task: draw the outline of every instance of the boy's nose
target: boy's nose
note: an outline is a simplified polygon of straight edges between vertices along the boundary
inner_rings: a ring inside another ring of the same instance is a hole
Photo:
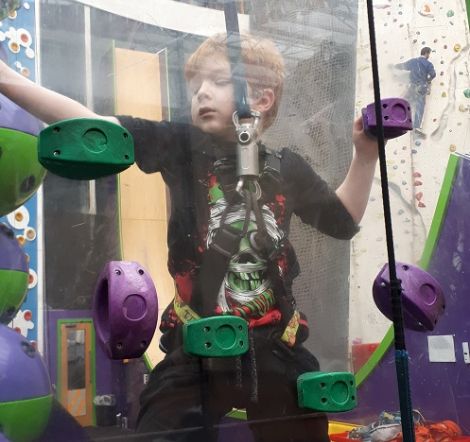
[[[200,86],[197,93],[197,97],[199,101],[205,98],[206,98],[210,97],[211,92],[210,91],[210,86],[208,81],[203,81]]]

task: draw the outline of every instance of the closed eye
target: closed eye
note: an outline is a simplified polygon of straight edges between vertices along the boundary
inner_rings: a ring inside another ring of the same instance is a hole
[[[220,78],[215,80],[215,84],[219,86],[224,86],[230,84],[231,84],[231,79],[227,78]]]

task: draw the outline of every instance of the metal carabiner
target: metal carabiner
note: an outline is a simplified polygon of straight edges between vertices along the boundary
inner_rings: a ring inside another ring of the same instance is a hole
[[[258,181],[259,180],[254,180],[249,184],[253,184],[255,188],[253,192],[253,191],[249,189],[245,189],[245,180],[242,176],[238,181],[236,186],[236,190],[239,195],[243,197],[244,195],[244,190],[247,190],[254,193],[255,195],[256,200],[260,200],[262,195],[262,193],[260,185]]]
[[[237,177],[259,177],[259,158],[258,145],[256,141],[257,130],[260,120],[261,113],[256,111],[251,111],[252,118],[240,123],[239,117],[237,112],[234,112],[232,118],[237,134],[238,141],[237,146]]]
[[[234,112],[232,116],[232,120],[236,130],[237,134],[238,142],[243,145],[248,144],[253,141],[256,135],[257,128],[258,128],[261,116],[261,112],[251,110],[251,120],[241,123],[237,111]]]

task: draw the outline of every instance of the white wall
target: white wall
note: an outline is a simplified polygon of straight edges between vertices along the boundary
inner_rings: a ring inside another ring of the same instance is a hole
[[[418,140],[411,133],[389,142],[386,149],[392,209],[396,258],[400,261],[418,264],[433,216],[449,154],[453,151],[466,153],[470,151],[469,99],[465,97],[464,90],[470,87],[470,78],[468,65],[470,48],[466,8],[464,0],[448,0],[444,2],[395,0],[376,0],[374,6],[382,98],[405,95],[408,76],[406,72],[393,69],[389,66],[419,55],[422,47],[428,46],[433,49],[430,60],[434,65],[437,75],[427,100],[423,126],[427,138]],[[350,316],[350,341],[359,339],[365,342],[378,342],[391,324],[376,308],[372,298],[372,282],[387,258],[379,171],[376,177],[367,211],[362,223],[362,229],[352,242]],[[357,55],[357,79],[356,98],[357,112],[373,100],[373,90],[366,4],[365,0],[359,0],[359,29]]]
[[[164,28],[204,36],[210,36],[216,33],[225,32],[225,20],[223,11],[191,5],[171,0],[135,0],[131,2],[128,0],[74,0],[77,2],[140,22],[145,23]],[[240,31],[247,31],[249,28],[249,19],[248,15],[238,14]]]

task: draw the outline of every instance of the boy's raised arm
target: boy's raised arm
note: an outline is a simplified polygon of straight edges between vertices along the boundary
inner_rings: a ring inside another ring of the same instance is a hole
[[[376,140],[368,136],[365,132],[363,126],[362,118],[358,118],[354,123],[353,128],[353,139],[356,149],[348,173],[343,182],[335,192],[356,223],[360,222],[366,209],[371,189],[378,157],[378,144]]]
[[[119,124],[118,118],[112,117],[100,116],[78,102],[60,94],[43,87],[31,81],[12,69],[5,63],[0,61],[0,93],[4,95],[21,107],[47,124],[51,124],[61,120],[73,118],[94,118],[105,119],[114,123]]]

